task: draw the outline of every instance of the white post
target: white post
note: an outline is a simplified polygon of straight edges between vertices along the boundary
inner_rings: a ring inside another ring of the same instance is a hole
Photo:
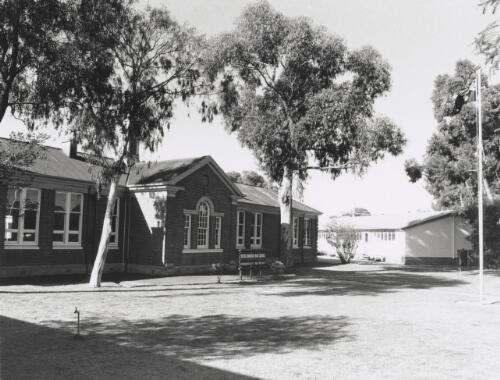
[[[481,87],[481,69],[478,69],[476,73],[477,77],[476,81],[477,93],[477,100],[476,104],[477,108],[477,139],[478,179],[478,223],[479,245],[479,280],[480,304],[483,304],[484,288],[483,257],[483,158],[482,135],[482,110]]]

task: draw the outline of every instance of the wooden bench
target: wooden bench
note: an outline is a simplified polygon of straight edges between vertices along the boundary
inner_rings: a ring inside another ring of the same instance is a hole
[[[267,267],[266,254],[264,250],[260,249],[253,249],[247,250],[239,249],[239,268],[240,280],[242,280],[243,273],[243,269],[249,269],[249,275],[252,279],[252,273],[254,269],[259,269],[259,277],[263,276],[262,275],[262,268]]]

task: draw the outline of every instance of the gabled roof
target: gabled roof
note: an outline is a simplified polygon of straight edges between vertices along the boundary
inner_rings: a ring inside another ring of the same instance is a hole
[[[140,162],[135,164],[130,171],[128,180],[128,184],[135,185],[156,182],[169,182],[184,172],[188,170],[205,158],[205,156],[200,157],[180,159],[168,160],[156,162]]]
[[[25,170],[26,172],[40,175],[74,180],[78,181],[93,182],[91,175],[91,168],[88,164],[77,159],[71,159],[64,153],[62,149],[43,145],[45,157],[37,159],[29,168]],[[0,149],[4,148],[13,143],[12,139],[0,138]]]
[[[330,217],[331,221],[336,223],[348,225],[358,230],[382,230],[386,229],[391,230],[397,230],[409,228],[414,226],[454,214],[454,211],[448,210],[442,211],[433,211],[409,213],[376,215],[352,217]]]
[[[131,170],[128,180],[127,185],[138,185],[150,183],[161,182],[170,185],[176,185],[185,178],[201,168],[205,166],[209,166],[229,189],[238,197],[242,197],[243,195],[235,184],[231,182],[225,173],[219,166],[211,156],[201,156],[201,157],[161,161],[152,163],[142,162],[135,165]]]
[[[278,197],[277,192],[270,189],[242,184],[237,183],[236,185],[245,196],[245,198],[239,199],[237,203],[245,204],[258,205],[262,205],[266,206],[279,208]],[[296,211],[309,213],[317,215],[323,214],[319,211],[300,202],[294,200],[292,201],[293,209]]]
[[[231,181],[217,163],[208,155],[199,157],[151,162],[139,162],[132,167],[126,184],[126,176],[122,176],[119,186],[126,186],[148,184],[158,182],[174,186],[188,176],[204,166],[208,165],[229,188],[241,204],[258,205],[279,208],[277,192],[269,189],[240,184],[236,184]],[[79,154],[77,159],[70,158],[62,149],[48,146],[44,146],[45,158],[37,159],[25,172],[57,178],[94,183],[92,172],[99,169],[94,168],[85,161],[85,154]],[[321,212],[298,201],[293,201],[293,210],[319,215]],[[12,144],[12,140],[0,137],[0,149],[8,144]]]

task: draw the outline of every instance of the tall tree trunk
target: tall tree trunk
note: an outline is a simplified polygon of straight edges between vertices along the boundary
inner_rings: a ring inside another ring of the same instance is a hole
[[[111,233],[111,216],[116,196],[116,191],[118,180],[118,176],[112,179],[110,186],[106,208],[101,235],[99,246],[93,267],[89,283],[89,287],[100,287],[101,283],[101,279],[108,251],[108,245]]]
[[[292,202],[292,181],[293,173],[286,168],[285,167],[284,175],[279,190],[278,199],[280,207],[281,231],[281,249],[280,256],[286,267],[290,267],[294,265],[292,247],[293,229]]]

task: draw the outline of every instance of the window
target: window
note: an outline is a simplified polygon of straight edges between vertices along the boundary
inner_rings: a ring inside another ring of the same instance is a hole
[[[251,232],[251,248],[260,249],[262,246],[262,214],[260,213],[253,213],[253,224]]]
[[[82,216],[83,196],[82,194],[64,192],[56,192],[55,199],[53,238],[54,245],[81,245]]]
[[[304,221],[304,246],[307,247],[311,247],[311,237],[312,229],[311,220],[307,218],[305,218]]]
[[[245,212],[243,211],[238,211],[237,214],[237,232],[236,247],[239,248],[243,248],[245,244]]]
[[[294,248],[298,248],[298,237],[299,233],[298,232],[299,230],[298,219],[297,217],[293,217],[293,246]]]
[[[119,198],[116,198],[114,204],[111,215],[111,231],[109,243],[110,246],[118,246],[118,242],[119,220]]]
[[[185,214],[184,232],[183,245],[184,248],[190,248],[191,244],[191,214]]]
[[[215,220],[215,248],[221,248],[221,217],[216,217]]]
[[[5,218],[5,245],[38,245],[39,214],[40,206],[40,190],[31,188],[9,188],[7,194],[7,206]]]
[[[208,203],[204,201],[199,204],[198,209],[198,220],[197,243],[197,248],[208,248],[209,232],[209,221],[210,211]]]

